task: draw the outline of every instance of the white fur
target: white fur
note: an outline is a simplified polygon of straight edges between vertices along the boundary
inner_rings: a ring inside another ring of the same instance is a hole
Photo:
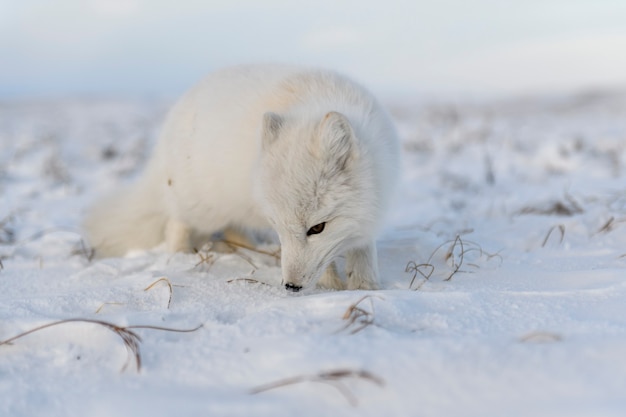
[[[93,207],[85,222],[88,238],[99,256],[120,256],[132,249],[151,248],[165,240],[170,251],[190,250],[190,234],[209,234],[229,228],[250,229],[273,227],[279,236],[282,247],[283,283],[295,287],[308,287],[319,281],[323,285],[335,288],[340,286],[333,262],[339,255],[345,255],[349,288],[375,289],[379,284],[374,240],[396,183],[399,154],[397,137],[390,119],[371,94],[350,80],[333,72],[274,66],[243,66],[220,71],[209,76],[183,96],[170,112],[150,162],[137,182]],[[310,227],[325,222],[324,232],[307,236]]]

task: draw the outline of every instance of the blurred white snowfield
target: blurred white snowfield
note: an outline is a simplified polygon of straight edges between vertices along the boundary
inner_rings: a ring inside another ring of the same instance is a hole
[[[270,240],[254,249],[229,246],[197,248],[197,253],[171,255],[160,249],[95,261],[78,228],[85,209],[96,197],[132,179],[147,158],[169,103],[137,100],[68,100],[0,103],[0,342],[41,326],[53,325],[0,345],[0,416],[169,416],[174,415],[285,416],[355,415],[362,416],[622,416],[626,411],[626,119],[626,93],[597,93],[577,96],[490,101],[387,100],[403,140],[403,181],[385,233],[378,245],[383,290],[371,292],[315,290],[294,295],[280,287],[279,247]]]

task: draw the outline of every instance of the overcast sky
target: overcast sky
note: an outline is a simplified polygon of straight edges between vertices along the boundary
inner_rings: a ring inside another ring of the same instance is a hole
[[[273,61],[330,67],[346,72],[378,91],[439,93],[502,94],[570,91],[601,87],[626,87],[626,0],[368,0],[352,1],[330,0],[175,0],[0,0],[0,98],[84,94],[134,95],[139,94],[177,95],[210,70],[232,64],[265,61]]]

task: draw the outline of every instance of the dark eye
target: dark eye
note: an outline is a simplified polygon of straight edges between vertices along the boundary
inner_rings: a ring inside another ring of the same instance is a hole
[[[321,233],[324,230],[325,226],[325,222],[324,222],[311,227],[307,232],[307,236],[309,236]]]

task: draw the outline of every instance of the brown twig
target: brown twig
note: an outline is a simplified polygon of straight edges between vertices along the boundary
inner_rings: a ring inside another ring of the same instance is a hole
[[[419,290],[424,284],[431,277],[435,270],[435,267],[431,264],[427,263],[417,264],[413,261],[410,261],[405,268],[405,273],[414,272],[413,276],[409,285],[409,289],[412,289],[414,283],[419,273],[423,279],[420,283],[414,290]],[[427,269],[428,271],[424,273],[423,269]]]
[[[535,331],[527,334],[519,338],[518,340],[523,343],[539,343],[558,342],[563,340],[562,336],[558,334],[550,332]]]
[[[465,251],[463,241],[458,234],[453,241],[449,241],[445,242],[440,245],[435,249],[427,260],[426,264],[431,264],[431,262],[436,253],[447,244],[451,243],[450,247],[447,251],[444,258],[447,263],[452,258],[453,270],[443,281],[450,281],[454,275],[459,272],[461,267],[463,263]],[[456,249],[457,245],[460,245],[461,249],[459,257],[459,263],[455,262],[454,254]]]
[[[256,270],[258,269],[258,266],[253,262],[252,258],[246,255],[239,250],[239,247],[243,247],[248,248],[240,244],[236,244],[228,241],[224,241],[225,244],[233,251],[232,253],[238,256],[245,261],[250,265]]]
[[[358,405],[358,401],[356,397],[347,387],[343,382],[346,378],[356,378],[365,380],[373,383],[381,387],[385,384],[383,379],[367,371],[361,370],[339,369],[320,373],[313,375],[305,375],[287,378],[253,388],[249,394],[256,394],[270,390],[290,385],[306,382],[316,382],[329,384],[336,388],[354,408]]]
[[[615,217],[613,216],[611,216],[608,220],[597,232],[597,233],[601,233],[605,232],[606,233],[610,232],[613,228]]]
[[[559,229],[560,235],[559,244],[563,242],[565,233],[565,226],[561,224],[559,224],[559,225],[551,227],[545,237],[542,243],[541,247],[545,247],[553,231],[557,228]]]
[[[83,255],[89,263],[94,259],[96,252],[95,248],[86,245],[84,239],[78,231],[70,228],[56,227],[51,228],[39,231],[26,238],[21,240],[18,244],[23,246],[27,243],[32,242],[54,233],[65,233],[74,234],[79,237],[79,241],[75,244],[76,246],[71,250],[70,255]]]
[[[218,258],[215,253],[210,251],[210,248],[205,249],[203,254],[199,249],[193,248],[194,253],[198,255],[201,259],[194,265],[193,269],[195,269],[199,266],[203,264],[207,265],[209,270]]]
[[[335,332],[338,333],[345,330],[354,325],[356,325],[349,334],[355,334],[369,326],[374,324],[375,317],[375,313],[373,299],[375,297],[381,299],[379,296],[367,295],[362,297],[357,301],[349,306],[344,313],[342,317],[343,320],[347,320],[347,323]],[[358,306],[367,299],[370,301],[370,311]]]
[[[10,345],[14,341],[38,331],[62,324],[77,322],[96,324],[104,327],[112,331],[121,338],[128,352],[129,356],[121,371],[125,371],[133,358],[134,358],[137,371],[139,372],[141,368],[141,358],[140,349],[141,337],[136,333],[129,329],[148,329],[175,332],[192,332],[198,330],[202,325],[192,329],[175,329],[163,327],[147,325],[120,326],[104,321],[100,320],[77,318],[72,318],[49,323],[29,330],[21,333],[6,340],[0,341],[0,346],[5,345]]]
[[[616,228],[618,223],[621,223],[626,222],[626,218],[623,218],[617,219],[613,216],[612,215],[596,233],[597,234],[603,233],[607,233],[611,232]]]
[[[265,255],[270,256],[278,260],[280,260],[280,249],[274,252],[265,251],[251,246],[236,242],[235,242],[228,240],[223,240],[223,242],[229,246],[239,248],[245,249],[250,251]]]
[[[478,243],[467,240],[463,240],[459,233],[454,240],[445,241],[435,248],[425,263],[418,263],[414,261],[409,261],[404,272],[413,273],[408,289],[419,290],[432,277],[436,270],[433,260],[436,254],[448,245],[450,245],[447,249],[444,256],[444,261],[449,264],[451,263],[452,271],[446,275],[443,281],[450,281],[455,274],[462,272],[469,272],[461,270],[462,265],[466,265],[475,268],[480,268],[478,264],[465,262],[466,255],[473,252],[477,252],[479,257],[484,257],[488,261],[494,258],[498,258],[502,263],[502,256],[498,253],[491,253],[484,251]],[[418,273],[424,279],[413,289]]]
[[[230,284],[230,283],[239,282],[244,282],[254,284],[260,284],[268,286],[270,286],[271,285],[261,281],[259,281],[255,279],[247,277],[238,277],[240,278],[235,278],[227,280],[226,282]]]
[[[8,226],[10,222],[14,221],[15,217],[15,211],[6,216],[4,219],[0,220],[0,235],[0,243],[6,243],[10,244],[14,243],[15,237],[15,232]]]
[[[168,310],[169,309],[171,304],[173,293],[173,287],[171,283],[167,277],[162,277],[157,280],[145,288],[144,291],[148,291],[151,289],[160,282],[165,282],[167,285],[169,289],[169,297],[167,305]]]
[[[448,277],[443,280],[448,281],[452,279],[452,278],[460,269],[463,264],[465,253],[463,241],[460,237],[460,235],[457,235],[453,243],[447,253],[445,257],[446,261],[451,259],[453,267],[454,268],[452,272]],[[454,254],[457,244],[459,244],[461,249],[458,257],[459,261],[455,263],[455,258]]]
[[[188,329],[180,329],[164,327],[160,326],[148,325],[132,325],[124,327],[127,329],[145,329],[165,331],[179,333],[189,333],[194,332],[198,330],[204,326],[201,324],[194,328]]]
[[[82,238],[81,238],[78,243],[79,247],[74,249],[71,253],[71,255],[83,255],[86,259],[89,263],[90,262],[94,259],[96,253],[95,248],[87,246]]]
[[[112,331],[116,334],[123,340],[124,344],[127,349],[129,356],[125,364],[122,368],[122,372],[127,368],[131,361],[131,358],[134,357],[137,371],[139,371],[141,367],[141,358],[139,348],[141,337],[134,332],[123,327],[112,324],[104,321],[88,319],[68,319],[46,324],[27,331],[0,342],[0,345],[7,345],[18,339],[44,329],[62,324],[74,322],[80,322],[97,324],[105,327]]]
[[[95,314],[99,314],[105,306],[110,305],[123,305],[126,303],[116,302],[105,302],[101,304],[95,312]]]
[[[566,202],[560,201],[553,201],[542,207],[540,206],[532,206],[524,207],[515,214],[522,215],[542,215],[571,216],[582,213],[585,211],[572,196],[566,193],[565,198]]]

